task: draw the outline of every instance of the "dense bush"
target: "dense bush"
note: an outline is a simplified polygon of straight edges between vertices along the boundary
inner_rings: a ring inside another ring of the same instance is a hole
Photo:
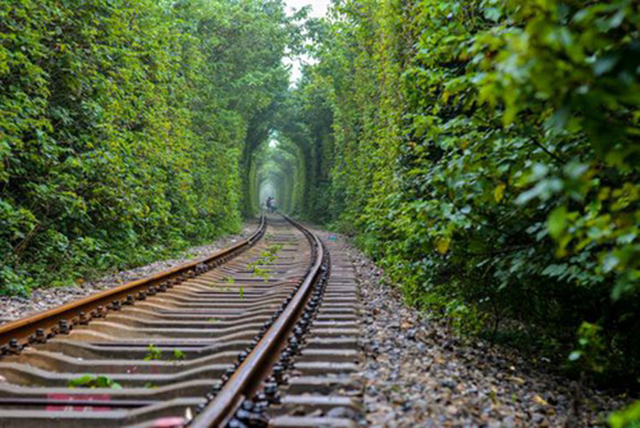
[[[466,328],[480,327],[486,335],[532,345],[552,356],[571,354],[572,365],[606,374],[610,381],[623,379],[636,388],[640,369],[640,6],[634,1],[515,0],[344,0],[335,3],[333,14],[321,30],[326,36],[314,49],[319,62],[310,68],[296,96],[306,99],[307,114],[297,118],[308,127],[326,117],[325,105],[332,107],[332,127],[323,138],[331,143],[331,154],[319,154],[330,177],[329,219],[357,234],[360,245],[382,263],[391,279],[400,283],[410,303],[443,311]],[[582,346],[597,335],[602,346]],[[581,345],[574,346],[580,325]]]
[[[31,286],[69,282],[98,270],[139,264],[190,244],[205,241],[223,232],[237,230],[240,224],[240,160],[249,126],[260,125],[260,113],[287,89],[287,74],[280,61],[293,33],[291,21],[284,14],[282,1],[186,0],[171,3],[152,0],[83,0],[79,1],[19,0],[1,2],[0,13],[0,294],[27,293]]]

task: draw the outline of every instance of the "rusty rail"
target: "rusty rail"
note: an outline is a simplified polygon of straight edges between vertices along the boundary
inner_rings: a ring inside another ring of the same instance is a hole
[[[19,351],[30,343],[36,343],[52,337],[61,330],[72,329],[74,325],[86,324],[93,318],[100,318],[104,316],[105,310],[113,309],[117,310],[122,306],[130,305],[136,300],[142,300],[148,294],[154,294],[172,286],[175,281],[180,281],[195,274],[202,267],[212,268],[220,265],[239,253],[254,245],[263,236],[266,226],[266,221],[264,215],[260,218],[260,225],[249,237],[228,248],[219,251],[210,256],[193,262],[189,262],[169,270],[101,292],[96,294],[32,316],[14,321],[0,326],[0,355],[6,355]]]
[[[193,428],[204,428],[224,426],[233,415],[243,400],[256,390],[262,380],[266,378],[270,371],[270,367],[274,362],[279,350],[283,347],[294,324],[301,314],[311,293],[314,284],[320,275],[325,255],[323,247],[319,239],[299,224],[284,215],[286,220],[302,231],[307,237],[313,249],[312,253],[315,257],[307,275],[285,308],[252,351],[240,365],[218,394],[203,410],[190,425]]]

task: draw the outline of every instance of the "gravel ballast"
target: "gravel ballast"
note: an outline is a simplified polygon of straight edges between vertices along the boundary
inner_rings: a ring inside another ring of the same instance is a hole
[[[384,283],[382,271],[351,244],[348,238],[335,233],[320,232],[323,239],[337,240],[349,254],[355,266],[361,295],[365,309],[361,345],[366,356],[363,370],[367,426],[376,427],[566,427],[605,426],[606,417],[612,411],[625,405],[630,400],[588,388],[581,388],[582,401],[577,416],[574,409],[575,384],[570,380],[539,367],[533,367],[524,356],[515,351],[476,339],[461,340],[444,324],[406,305],[398,289]]]
[[[43,288],[35,289],[29,298],[0,296],[0,325],[8,322],[44,311],[66,303],[86,297],[101,291],[162,272],[190,261],[203,258],[217,251],[230,246],[251,234],[258,226],[257,222],[246,222],[239,234],[225,236],[207,245],[194,247],[184,251],[176,258],[154,262],[148,265],[108,275],[96,281],[89,281],[71,286]]]

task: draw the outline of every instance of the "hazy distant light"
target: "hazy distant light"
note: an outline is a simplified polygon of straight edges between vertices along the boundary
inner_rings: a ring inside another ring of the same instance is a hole
[[[273,139],[269,141],[269,147],[272,148],[277,148],[279,145],[280,144],[278,140]]]
[[[322,17],[326,15],[330,2],[330,0],[286,0],[286,4],[289,12],[291,11],[291,8],[298,10],[307,5],[311,5],[313,8],[309,16],[312,17]]]

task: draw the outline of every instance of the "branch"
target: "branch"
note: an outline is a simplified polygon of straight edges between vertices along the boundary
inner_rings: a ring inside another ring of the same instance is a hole
[[[531,141],[540,148],[552,158],[564,166],[567,162],[566,161],[557,155],[550,151],[542,144],[534,138],[532,136]]]

